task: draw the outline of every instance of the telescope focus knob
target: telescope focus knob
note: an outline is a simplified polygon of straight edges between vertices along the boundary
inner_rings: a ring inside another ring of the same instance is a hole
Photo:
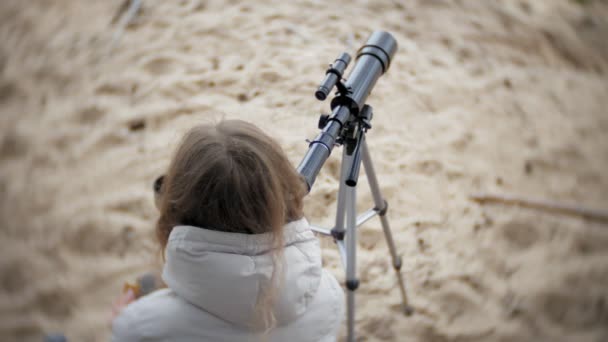
[[[326,114],[321,114],[319,118],[318,127],[319,129],[323,129],[326,125],[329,119],[330,115]]]

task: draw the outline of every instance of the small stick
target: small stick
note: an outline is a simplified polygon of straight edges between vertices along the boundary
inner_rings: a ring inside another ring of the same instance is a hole
[[[112,24],[116,24],[121,16],[122,16],[124,12],[128,10],[130,2],[130,0],[124,0],[121,4],[121,5],[117,10],[111,21]]]
[[[470,198],[475,201],[480,203],[491,202],[508,204],[556,212],[571,215],[581,216],[590,219],[601,221],[608,222],[608,212],[600,210],[587,208],[572,204],[554,202],[545,200],[524,198],[512,195],[494,194],[474,194],[470,195]]]
[[[140,9],[142,4],[142,0],[126,0],[121,6],[112,20],[113,23],[118,22],[118,27],[114,34],[110,47],[111,52],[118,44],[126,28],[133,20],[138,13]],[[121,14],[126,10],[126,14],[121,18]]]

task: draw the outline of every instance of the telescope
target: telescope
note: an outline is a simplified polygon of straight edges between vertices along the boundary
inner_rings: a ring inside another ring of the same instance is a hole
[[[348,121],[356,119],[365,119],[365,114],[371,115],[371,110],[368,114],[363,110],[367,99],[378,79],[389,69],[390,63],[397,49],[397,43],[390,33],[382,31],[374,31],[366,42],[358,51],[356,59],[356,64],[345,82],[342,81],[343,74],[352,58],[348,53],[342,52],[326,72],[325,78],[314,94],[317,99],[323,101],[335,86],[339,89],[331,102],[332,114],[320,117],[319,128],[323,131],[309,144],[309,149],[298,167],[298,171],[304,179],[310,191],[320,170],[332,151]],[[349,179],[350,183],[357,181],[354,173]]]

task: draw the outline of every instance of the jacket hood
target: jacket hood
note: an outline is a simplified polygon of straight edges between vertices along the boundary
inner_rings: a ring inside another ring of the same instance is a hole
[[[270,284],[273,269],[271,233],[253,235],[215,231],[191,226],[177,226],[171,231],[166,250],[166,261],[163,272],[163,279],[170,289],[190,303],[217,317],[241,327],[251,327],[255,319],[256,304],[263,294],[263,290]],[[284,225],[284,261],[282,268],[282,285],[275,293],[274,312],[279,326],[290,323],[304,313],[311,302],[318,288],[322,272],[319,242],[310,229],[306,218]]]

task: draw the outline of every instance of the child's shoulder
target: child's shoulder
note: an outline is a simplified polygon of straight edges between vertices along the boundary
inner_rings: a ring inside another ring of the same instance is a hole
[[[172,341],[219,340],[218,338],[210,338],[212,334],[219,332],[221,333],[234,330],[228,323],[219,319],[200,308],[186,301],[170,289],[162,289],[153,292],[128,305],[114,321],[113,328],[113,341],[138,341],[147,340]]]
[[[121,315],[141,321],[145,321],[147,319],[157,318],[159,316],[171,315],[178,311],[184,310],[184,306],[190,305],[182,299],[169,288],[163,288],[150,293],[149,294],[138,299],[127,306],[123,311]]]
[[[138,341],[143,338],[154,334],[155,331],[162,331],[161,325],[166,322],[165,318],[169,317],[182,310],[183,305],[174,293],[169,289],[164,288],[153,292],[145,296],[140,298],[126,306],[120,314],[114,320],[112,326],[113,340],[118,341]]]

